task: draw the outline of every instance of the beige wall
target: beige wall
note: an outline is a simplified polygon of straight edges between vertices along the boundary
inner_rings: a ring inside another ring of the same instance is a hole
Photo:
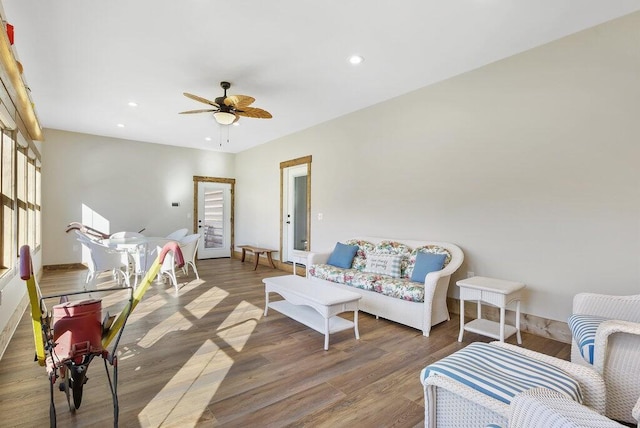
[[[73,221],[81,221],[83,204],[109,221],[109,233],[124,230],[137,231],[143,228],[148,236],[163,236],[179,228],[193,229],[193,176],[234,177],[234,155],[102,137],[90,135],[51,130],[45,130],[45,140],[43,147],[43,265],[51,265],[81,262],[81,251],[73,236],[65,233],[66,225]],[[170,202],[180,202],[180,207],[172,207]]]
[[[467,259],[453,281],[472,271],[480,275],[523,281],[529,286],[522,311],[542,317],[566,321],[574,293],[587,290],[626,295],[640,292],[640,176],[637,165],[640,154],[640,14],[637,13],[451,79],[238,154],[230,155],[47,130],[43,151],[43,265],[79,261],[63,228],[79,216],[81,203],[89,204],[111,221],[111,230],[147,228],[148,233],[163,234],[175,228],[190,226],[192,175],[236,177],[236,244],[250,243],[279,248],[279,162],[312,154],[312,250],[332,249],[336,240],[361,235],[451,241],[461,246]],[[182,203],[178,210],[168,205],[175,197]],[[457,296],[456,286],[451,286],[449,294]]]
[[[640,14],[636,13],[395,99],[236,155],[237,190],[236,243],[252,243],[279,248],[279,162],[312,154],[312,250],[331,249],[337,240],[361,235],[451,241],[461,246],[467,259],[453,281],[473,270],[475,274],[525,282],[529,288],[523,311],[538,316],[565,321],[575,292],[588,291],[628,294],[640,292],[640,76]],[[450,287],[450,294],[457,296],[456,286]],[[324,221],[317,220],[317,213],[323,213]]]

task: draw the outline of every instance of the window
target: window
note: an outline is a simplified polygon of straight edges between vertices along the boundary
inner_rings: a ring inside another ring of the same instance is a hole
[[[28,216],[27,193],[27,149],[20,147],[16,153],[17,158],[16,165],[16,190],[18,219],[18,240],[17,251],[24,245],[28,245]]]
[[[29,145],[21,135],[4,129],[0,134],[0,165],[1,169],[0,176],[1,202],[0,219],[1,244],[0,255],[0,274],[13,267],[21,246],[28,245],[34,250],[41,245],[41,168],[39,163],[38,154],[27,147],[19,147],[15,138],[16,134],[24,146]]]
[[[0,180],[1,195],[2,203],[0,212],[1,222],[0,220],[1,236],[0,244],[2,248],[0,252],[0,269],[5,270],[11,268],[13,264],[13,256],[15,252],[13,244],[14,240],[14,208],[15,204],[14,197],[14,176],[15,142],[8,132],[2,131],[0,134],[0,149],[2,158],[0,162],[1,171]]]

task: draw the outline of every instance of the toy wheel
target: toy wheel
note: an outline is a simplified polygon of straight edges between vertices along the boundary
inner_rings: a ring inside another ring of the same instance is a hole
[[[71,387],[74,405],[77,410],[80,406],[82,401],[83,387],[86,381],[85,366],[81,366],[79,367],[74,367],[71,372]]]

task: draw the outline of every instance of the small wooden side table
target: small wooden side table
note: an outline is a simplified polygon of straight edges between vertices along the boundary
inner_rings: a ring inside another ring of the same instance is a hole
[[[248,245],[241,245],[238,247],[242,249],[241,260],[244,263],[247,250],[248,251],[254,253],[254,270],[258,269],[257,268],[260,254],[265,254],[269,263],[272,268],[276,268],[273,262],[272,257],[272,253],[278,251],[275,250],[264,248]]]
[[[515,333],[517,337],[517,343],[522,344],[520,329],[520,301],[525,284],[497,279],[478,276],[460,280],[456,283],[460,288],[460,329],[458,341],[462,342],[464,330],[484,335],[502,341]],[[482,302],[496,306],[500,308],[500,322],[482,319],[481,307]],[[464,318],[464,300],[475,300],[477,304],[477,318],[465,325]],[[515,326],[505,325],[505,309],[511,302],[516,302]]]

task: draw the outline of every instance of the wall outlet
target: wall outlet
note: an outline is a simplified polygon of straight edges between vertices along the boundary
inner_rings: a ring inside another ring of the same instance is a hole
[[[468,271],[467,274],[467,278],[470,278],[475,276],[475,273],[472,271]]]

